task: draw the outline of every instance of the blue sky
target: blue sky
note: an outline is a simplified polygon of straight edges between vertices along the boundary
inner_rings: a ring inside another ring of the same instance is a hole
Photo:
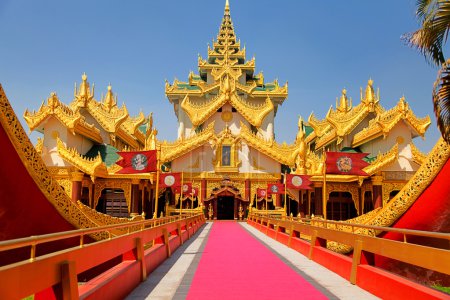
[[[164,94],[164,80],[186,80],[190,70],[197,71],[197,55],[206,56],[207,46],[217,34],[222,18],[225,0],[155,1],[64,1],[0,0],[0,80],[14,109],[21,119],[25,109],[38,109],[42,101],[54,90],[65,104],[73,99],[74,82],[80,83],[82,73],[86,72],[91,83],[95,83],[96,100],[105,92],[109,82],[121,103],[125,102],[131,115],[135,115],[141,110],[146,114],[154,112],[154,125],[159,129],[158,139],[175,140],[177,131],[177,122],[172,107]],[[361,86],[364,90],[369,78],[373,78],[375,88],[380,88],[381,104],[388,109],[394,106],[403,94],[418,117],[430,115],[433,121],[423,142],[419,137],[414,141],[424,151],[429,151],[439,138],[431,103],[431,91],[438,69],[427,64],[425,60],[416,50],[409,48],[401,41],[400,36],[418,28],[415,16],[415,0],[383,0],[377,1],[359,0],[271,1],[267,0],[245,1],[230,0],[231,14],[237,36],[246,47],[248,59],[256,55],[256,72],[263,71],[267,82],[277,78],[280,83],[289,82],[289,97],[278,110],[275,126],[276,141],[292,143],[296,135],[298,114],[306,119],[312,111],[321,119],[345,87],[354,104],[359,103]]]

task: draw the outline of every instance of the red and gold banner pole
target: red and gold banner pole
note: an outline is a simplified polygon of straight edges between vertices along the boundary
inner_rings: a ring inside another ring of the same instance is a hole
[[[268,218],[268,198],[267,200],[268,196],[268,190],[266,186],[265,201],[265,205],[266,215]]]
[[[159,186],[160,168],[160,160],[161,150],[161,146],[160,144],[157,150],[157,165],[156,178],[156,182],[155,201],[155,208],[153,216],[153,219],[155,219],[158,217],[157,214],[158,206],[159,190]]]
[[[284,208],[286,216],[287,216],[287,187],[286,172],[284,174]]]
[[[325,146],[323,149],[323,178],[322,197],[322,204],[323,216],[326,221],[327,218],[327,196],[326,177],[326,155]]]
[[[181,176],[181,180],[180,195],[180,219],[182,215],[183,194],[183,177],[184,173],[182,171]]]

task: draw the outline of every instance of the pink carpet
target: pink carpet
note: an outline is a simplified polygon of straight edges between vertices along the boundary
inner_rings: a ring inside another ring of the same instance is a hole
[[[282,261],[236,222],[224,221],[213,224],[204,252],[201,258],[190,289],[186,299],[327,299],[324,295]]]

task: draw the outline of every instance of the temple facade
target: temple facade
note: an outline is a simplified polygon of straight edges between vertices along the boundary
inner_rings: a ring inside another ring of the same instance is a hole
[[[386,204],[404,185],[424,161],[425,155],[418,150],[412,142],[415,137],[423,137],[430,123],[430,117],[419,118],[414,115],[405,98],[401,97],[395,107],[387,110],[381,105],[379,93],[375,93],[371,78],[355,106],[344,91],[322,120],[311,114],[305,123],[301,117],[292,127],[297,129],[295,141],[291,144],[277,143],[274,133],[274,122],[278,108],[288,96],[288,84],[280,85],[277,80],[267,83],[262,73],[255,73],[255,58],[247,60],[245,50],[236,36],[227,1],[217,37],[208,48],[206,58],[198,57],[198,73],[190,72],[186,81],[165,82],[165,92],[178,120],[177,140],[171,142],[158,140],[151,113],[146,118],[143,113],[133,117],[129,116],[126,106],[119,107],[110,85],[105,94],[98,102],[84,73],[79,87],[75,86],[74,99],[66,106],[54,93],[34,112],[25,111],[24,117],[30,129],[43,133],[36,146],[49,169],[68,194],[88,213],[104,213],[117,217],[164,215],[203,210],[208,217],[218,219],[237,219],[245,216],[245,212],[251,209],[266,213],[280,215],[306,215],[325,216],[329,219],[346,220],[374,211]],[[136,174],[118,174],[117,151],[136,151],[157,149],[160,172],[182,172],[184,182],[190,182],[199,191],[198,195],[180,195],[171,189],[156,189],[156,173]],[[324,167],[324,151],[335,151],[351,153],[369,153],[365,159],[369,165],[363,169],[368,176],[326,174]],[[273,195],[269,198],[258,197],[257,188],[264,189],[271,183],[282,183],[285,173],[309,175],[313,184],[310,190],[287,190],[287,196]]]

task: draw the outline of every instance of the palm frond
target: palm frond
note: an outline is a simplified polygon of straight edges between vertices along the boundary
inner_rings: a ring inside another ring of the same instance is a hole
[[[446,0],[417,0],[417,17],[421,23],[421,28],[414,32],[403,35],[402,38],[409,46],[417,49],[423,54],[428,62],[440,66],[445,60],[443,52],[443,45],[447,40],[448,32],[450,28],[450,1]]]
[[[450,58],[442,66],[438,74],[437,80],[435,81],[432,95],[435,114],[436,115],[438,127],[445,141],[450,144]]]

